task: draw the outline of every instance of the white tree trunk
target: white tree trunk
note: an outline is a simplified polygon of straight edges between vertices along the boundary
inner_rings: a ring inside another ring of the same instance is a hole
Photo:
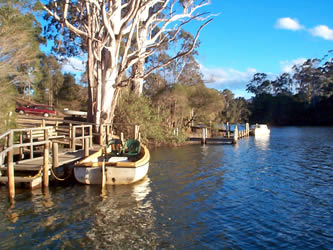
[[[144,75],[144,60],[140,60],[132,66],[132,77],[130,85],[130,88],[132,92],[133,93],[138,96],[139,96],[142,94],[143,90],[143,86],[144,80],[142,76]]]

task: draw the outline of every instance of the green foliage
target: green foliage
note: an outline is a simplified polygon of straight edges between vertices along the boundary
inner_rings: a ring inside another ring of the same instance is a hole
[[[0,78],[6,78],[12,82],[17,88],[20,94],[25,94],[26,89],[30,88],[38,70],[38,56],[40,53],[39,47],[43,40],[39,35],[41,31],[41,27],[32,14],[30,14],[28,1],[5,1],[0,6]]]
[[[9,129],[14,128],[16,127],[15,116],[15,99],[16,93],[15,89],[10,82],[7,82],[3,80],[0,80],[0,91],[1,95],[0,102],[0,135]]]
[[[165,122],[167,115],[167,113],[153,106],[151,100],[147,97],[139,97],[130,93],[126,90],[124,90],[120,98],[119,103],[116,109],[114,121],[114,127],[117,133],[124,132],[126,137],[133,137],[134,129],[134,125],[139,125],[140,127],[141,138],[144,143],[166,144],[183,142],[185,139],[185,135],[184,130],[178,129],[178,136],[174,135],[175,130],[168,127]]]
[[[70,101],[76,100],[80,99],[80,88],[76,83],[74,76],[71,74],[68,73],[64,74],[63,82],[62,86],[59,91],[59,98],[63,100]]]
[[[322,59],[309,59],[301,65],[293,67],[294,72],[292,76],[285,73],[279,76],[274,80],[268,80],[267,75],[260,73],[255,74],[252,80],[247,86],[247,91],[256,94],[252,100],[251,109],[252,114],[251,119],[252,122],[260,122],[278,125],[332,125],[333,121],[330,117],[333,112],[333,59],[327,55]]]

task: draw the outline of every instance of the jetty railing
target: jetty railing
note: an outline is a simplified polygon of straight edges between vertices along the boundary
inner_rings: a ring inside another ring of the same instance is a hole
[[[85,142],[85,139],[88,139],[89,143],[89,148],[92,147],[93,143],[93,138],[92,125],[74,125],[76,126],[72,126],[70,130],[70,147],[74,152],[76,149],[76,142],[81,140],[82,146],[82,148]]]
[[[188,138],[189,141],[199,141],[202,143],[200,144],[215,143],[236,144],[240,138],[246,137],[249,136],[250,132],[249,125],[250,124],[246,123],[245,128],[241,129],[240,130],[238,125],[235,125],[233,130],[231,130],[229,125],[228,124],[226,129],[224,129],[212,130],[211,128],[203,127],[201,127],[199,131],[200,133],[198,134],[197,130],[198,128],[196,126],[194,137],[193,136]]]
[[[35,146],[44,146],[43,163],[43,172],[44,170],[43,179],[43,185],[47,187],[49,184],[48,172],[49,164],[49,150],[50,142],[48,135],[49,127],[42,127],[38,128],[18,129],[13,129],[1,135],[0,136],[0,140],[6,142],[1,146],[0,156],[1,166],[3,166],[6,155],[7,157],[7,167],[8,183],[9,197],[12,199],[15,195],[15,190],[14,167],[14,162],[13,158],[15,149],[20,149],[24,147],[28,147],[32,148]],[[44,136],[43,141],[32,141],[32,132],[40,130],[44,131]],[[21,143],[21,136],[23,132],[29,132],[30,136],[30,141],[26,143]],[[17,132],[20,138],[18,144],[14,139]],[[33,158],[33,154],[29,154],[32,156]]]

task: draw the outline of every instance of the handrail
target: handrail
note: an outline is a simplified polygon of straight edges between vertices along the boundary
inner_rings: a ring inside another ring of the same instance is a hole
[[[70,132],[71,134],[70,138],[71,142],[71,146],[72,150],[75,150],[76,148],[76,140],[82,140],[82,145],[84,144],[84,140],[85,138],[89,138],[89,148],[91,147],[93,143],[92,140],[93,135],[92,130],[92,125],[75,125],[74,127],[73,125]],[[77,137],[76,134],[76,130],[78,129],[82,129],[82,135]],[[89,128],[89,134],[87,135],[85,135],[85,128]]]
[[[17,129],[12,129],[0,135],[0,140],[6,138],[6,142],[4,146],[2,148],[0,152],[0,165],[2,165],[5,158],[5,156],[8,152],[12,152],[13,149],[18,148],[22,148],[26,146],[30,146],[31,150],[30,158],[33,158],[33,146],[44,145],[46,145],[51,142],[47,139],[47,134],[43,141],[35,142],[33,142],[32,138],[30,138],[30,142],[26,143],[22,143],[22,132],[30,132],[30,136],[33,130],[34,131],[45,131],[43,132],[48,131],[47,132],[54,127],[50,126],[46,126],[48,127],[29,128]],[[13,144],[14,133],[20,133],[20,142],[15,144]],[[8,140],[13,140],[9,144]]]
[[[47,143],[51,143],[50,139],[45,141],[41,141],[29,143],[17,144],[13,145],[9,147],[8,147],[1,152],[0,153],[0,160],[2,156],[3,158],[3,155],[7,153],[11,150],[15,148],[18,148],[28,146],[34,146],[43,145]]]
[[[6,136],[7,136],[12,132],[25,132],[35,130],[44,130],[49,129],[54,127],[50,126],[46,126],[46,127],[30,128],[14,129],[12,129],[6,132],[1,135],[0,136],[0,140]]]

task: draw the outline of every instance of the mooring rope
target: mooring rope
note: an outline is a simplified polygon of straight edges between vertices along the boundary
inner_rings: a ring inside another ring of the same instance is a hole
[[[24,176],[24,178],[35,178],[40,177],[42,172],[43,172],[43,168],[40,168],[40,169],[36,175],[32,176]]]
[[[53,169],[53,167],[51,167],[50,170],[52,175],[56,180],[60,181],[64,181],[71,177],[72,175],[72,170],[70,173],[67,177],[63,178],[57,177],[54,172]]]

